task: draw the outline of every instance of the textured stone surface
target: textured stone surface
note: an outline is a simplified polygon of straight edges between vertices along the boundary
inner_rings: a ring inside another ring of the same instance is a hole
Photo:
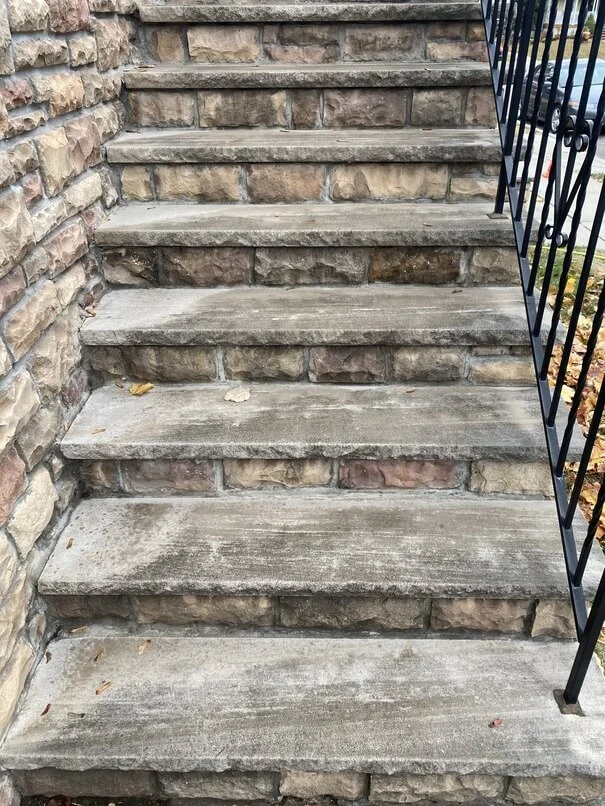
[[[10,449],[0,459],[0,524],[5,522],[15,501],[24,490],[26,486],[25,465],[15,449]],[[6,542],[0,539],[0,543]]]
[[[52,195],[61,190],[74,174],[69,144],[64,127],[44,134],[37,141],[42,170],[48,192]]]
[[[532,636],[548,636],[561,639],[574,640],[577,636],[571,604],[567,601],[560,602],[554,601],[542,601],[537,604],[534,620],[532,627]]]
[[[8,530],[15,542],[21,556],[25,558],[48,524],[52,516],[57,495],[52,479],[46,468],[41,466],[32,474],[28,488],[24,495],[17,504],[8,522]]]
[[[264,800],[273,796],[276,788],[276,776],[271,773],[265,773],[228,771],[220,773],[160,774],[159,779],[160,787],[164,794],[172,797],[193,798],[209,798],[221,800]]]
[[[8,5],[9,24],[12,32],[40,31],[46,28],[49,11],[48,4],[43,0],[9,0]]]
[[[290,771],[281,774],[279,787],[281,795],[302,798],[308,798],[326,795],[351,799],[358,799],[364,795],[367,784],[367,776],[362,774],[353,772],[331,773],[325,773],[294,771]]]
[[[385,248],[374,250],[370,258],[369,281],[405,283],[441,284],[456,281],[460,275],[462,254],[457,250],[449,248],[445,249],[431,248]]]
[[[42,281],[24,300],[22,304],[12,311],[8,318],[5,333],[6,342],[15,358],[21,358],[34,344],[39,338],[44,330],[55,320],[61,309],[56,290],[53,284],[47,281]]]
[[[275,248],[273,249],[257,249],[254,264],[254,275],[257,282],[269,285],[293,285],[347,283],[361,283],[365,278],[368,259],[367,249],[337,249],[325,248],[307,249],[303,248],[285,249]]]
[[[418,198],[440,200],[447,196],[448,174],[446,166],[429,164],[423,165],[392,164],[388,165],[375,164],[373,165],[337,166],[332,172],[332,182],[331,195],[334,200],[347,201],[404,199],[414,199]]]
[[[436,629],[443,630],[451,629],[464,630],[493,631],[507,633],[519,633],[523,631],[530,615],[531,603],[526,601],[518,600],[462,599],[438,599],[433,602],[431,610],[431,626]]]
[[[245,380],[249,379],[298,380],[304,375],[304,355],[302,349],[282,347],[233,347],[224,349],[223,360],[225,374],[228,379],[234,379]]]
[[[224,482],[226,487],[248,489],[257,489],[267,487],[274,487],[287,489],[311,486],[324,486],[329,484],[332,474],[330,462],[321,459],[299,460],[241,460],[233,459],[224,461]]]
[[[241,26],[232,27],[220,26],[205,26],[197,28],[188,28],[187,37],[189,54],[192,60],[207,63],[220,62],[251,62],[256,60],[260,54],[259,32],[257,28]]]
[[[145,771],[91,770],[76,773],[49,768],[19,771],[15,776],[20,790],[24,795],[52,794],[60,791],[65,797],[76,797],[95,796],[101,792],[110,797],[143,797],[155,794],[154,779],[153,773]]]
[[[265,597],[241,596],[237,597],[221,596],[205,596],[186,595],[182,596],[144,596],[135,598],[134,605],[138,620],[142,623],[152,623],[157,622],[179,624],[194,622],[220,624],[238,626],[267,626],[273,623],[272,603]]]
[[[549,498],[553,496],[552,482],[549,468],[547,463],[528,462],[520,464],[501,461],[481,461],[473,463],[470,485],[471,490],[483,493],[520,493],[532,495],[539,495]]]
[[[285,126],[287,121],[286,102],[287,100],[285,90],[273,90],[220,90],[202,92],[198,96],[199,118],[201,127],[224,126]]]
[[[388,802],[404,804],[421,802],[462,803],[482,802],[483,798],[502,799],[506,788],[506,779],[501,776],[494,776],[471,774],[463,775],[448,774],[444,775],[418,775],[372,776],[369,801],[376,803]]]
[[[34,653],[29,645],[21,640],[13,651],[10,660],[0,679],[0,730],[6,728],[13,714],[21,691],[34,662]]]
[[[6,768],[23,769],[34,766],[88,768],[92,757],[101,768],[109,768],[117,754],[129,768],[176,772],[273,769],[335,772],[363,770],[374,773],[441,774],[448,772],[524,776],[554,776],[563,767],[566,775],[604,776],[605,758],[603,679],[596,666],[591,666],[582,698],[586,718],[566,721],[564,731],[552,691],[566,678],[576,648],[564,643],[411,639],[358,639],[243,637],[161,637],[152,634],[148,652],[137,652],[143,636],[119,637],[104,634],[70,638],[51,644],[52,660],[39,666],[32,688],[2,750]],[[164,731],[157,731],[159,713],[175,741],[167,748]],[[113,683],[103,696],[93,696],[102,679]],[[94,706],[95,720],[69,718],[68,713],[89,713]],[[326,726],[347,722],[347,731],[326,731]],[[451,743],[453,725],[466,741]],[[49,701],[54,705],[45,720],[39,717]],[[103,645],[105,652],[94,665],[89,662]],[[501,730],[488,727],[495,717],[502,719]],[[98,731],[98,722],[114,727],[110,732]],[[351,691],[355,693],[355,707],[351,709]]]
[[[143,126],[189,126],[194,123],[195,115],[195,102],[192,94],[181,92],[152,92],[154,93],[130,94],[129,99],[133,121]]]
[[[317,347],[310,350],[309,369],[309,379],[314,382],[335,383],[380,383],[386,381],[386,357],[385,352],[382,348],[348,347]]]
[[[329,598],[316,595],[311,598],[293,597],[282,597],[280,605],[280,624],[285,627],[294,628],[367,629],[396,630],[421,629],[425,623],[426,603],[421,600],[374,596],[338,598]]]
[[[269,203],[282,201],[288,202],[319,201],[324,193],[326,174],[324,166],[303,164],[295,165],[277,165],[251,165],[248,171],[247,185],[248,197],[251,202]]]
[[[412,348],[404,347],[396,350],[393,355],[393,378],[404,382],[419,380],[431,382],[448,381],[454,381],[462,378],[464,361],[464,351],[444,348],[426,347]]]
[[[0,451],[4,450],[14,437],[28,421],[38,408],[39,402],[31,377],[27,372],[21,372],[13,378],[3,383],[0,389]]]
[[[189,285],[202,287],[217,285],[231,285],[248,282],[252,273],[253,254],[251,249],[226,247],[199,249],[177,248],[164,250],[163,275],[168,285]]]
[[[211,462],[186,460],[163,461],[141,461],[123,462],[121,466],[122,482],[123,491],[138,494],[169,495],[181,493],[192,493],[213,492],[215,488],[215,473]]]
[[[519,777],[512,780],[507,793],[507,798],[518,804],[538,804],[556,798],[557,802],[568,804],[586,803],[603,797],[604,784],[602,779],[587,777],[567,777],[563,776],[541,777]]]
[[[155,170],[157,198],[161,200],[170,200],[191,199],[199,202],[238,201],[240,197],[239,175],[236,167],[228,166],[158,166]]]
[[[22,193],[12,189],[0,196],[0,276],[4,276],[17,264],[34,242],[34,234],[31,219],[26,207]]]
[[[339,476],[340,486],[349,489],[367,489],[400,488],[405,489],[428,488],[447,489],[461,486],[464,475],[464,466],[454,462],[402,460],[381,461],[373,460],[359,460],[341,463]]]
[[[84,105],[85,101],[84,89],[81,78],[78,74],[66,72],[52,74],[52,76],[42,75],[32,78],[32,84],[34,88],[34,101],[49,101],[50,117],[55,117],[80,108]]]
[[[84,29],[88,26],[89,16],[88,4],[86,0],[48,0],[48,4],[50,9],[50,19],[51,29],[56,32],[72,32]]]
[[[476,282],[494,284],[518,284],[520,280],[518,260],[515,250],[511,248],[503,249],[489,249],[479,248],[474,250],[470,266],[470,275]]]

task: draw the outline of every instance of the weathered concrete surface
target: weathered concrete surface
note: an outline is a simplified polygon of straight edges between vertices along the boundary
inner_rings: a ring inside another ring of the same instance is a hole
[[[166,771],[303,769],[310,771],[341,771],[529,775],[605,775],[605,682],[596,666],[591,666],[581,700],[586,717],[562,716],[551,692],[565,683],[576,648],[570,644],[502,640],[338,639],[267,637],[175,638],[152,635],[145,651],[138,650],[145,636],[116,637],[100,635],[70,638],[51,644],[51,660],[39,666],[27,699],[0,754],[7,769],[50,767],[69,769],[111,768]],[[101,695],[94,694],[103,680],[112,683]],[[495,718],[503,720],[499,728],[489,727]]]
[[[483,202],[447,204],[441,203],[360,203],[324,204],[202,205],[161,203],[129,204],[120,208],[96,230],[96,243],[103,246],[310,246],[512,246],[514,242],[510,219],[490,219],[494,205]]]
[[[363,3],[331,0],[310,3],[299,0],[246,0],[246,2],[224,0],[218,4],[177,2],[163,3],[152,2],[139,4],[139,12],[142,21],[163,23],[182,22],[298,22],[356,21],[365,22],[373,21],[474,20],[480,19],[480,5],[472,0],[441,0],[437,2],[367,2]]]
[[[108,386],[95,391],[61,443],[63,452],[68,458],[85,459],[156,458],[265,458],[342,457],[459,459],[546,460],[547,456],[535,388],[440,386],[353,386],[290,384],[251,384],[249,399],[239,404],[225,400],[226,392],[238,384],[217,384],[157,386],[141,398],[131,395],[128,389]],[[571,449],[570,459],[577,454],[577,445]]]
[[[124,73],[125,86],[129,89],[170,89],[296,87],[443,87],[486,86],[490,85],[490,74],[487,64],[466,62],[448,62],[413,64],[398,62],[353,62],[329,64],[280,64],[270,65],[260,64],[251,68],[249,64],[202,65],[198,64],[176,65],[165,65],[129,70]]]
[[[435,162],[482,163],[499,161],[501,154],[500,140],[496,129],[442,129],[423,132],[421,137],[415,129],[385,130],[340,130],[336,129],[310,130],[193,130],[183,129],[161,130],[146,129],[140,132],[123,134],[107,145],[108,161],[114,163],[298,162]]]
[[[522,345],[527,343],[527,327],[521,293],[518,288],[466,288],[453,295],[451,288],[373,286],[356,288],[304,287],[296,289],[268,288],[246,288],[211,290],[193,289],[137,289],[116,291],[104,297],[94,317],[88,319],[82,330],[82,342],[91,345],[161,344],[166,345],[217,344],[261,345],[268,344],[351,344]],[[133,317],[133,311],[142,311],[145,315]]]
[[[293,495],[280,493],[231,495],[218,499],[96,499],[80,503],[40,578],[39,589],[45,595],[263,594],[350,595],[376,594],[419,597],[462,597],[504,599],[569,598],[553,502],[484,498],[443,493],[405,496],[398,494],[342,494]],[[596,589],[603,567],[599,551],[595,550],[585,581],[588,592]]]

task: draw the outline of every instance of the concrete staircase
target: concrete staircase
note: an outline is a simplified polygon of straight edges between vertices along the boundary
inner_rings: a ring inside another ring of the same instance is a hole
[[[553,691],[564,686],[575,650],[543,433],[533,378],[510,220],[491,217],[500,155],[477,2],[196,1],[141,4],[139,42],[146,64],[125,74],[130,129],[107,147],[108,159],[120,177],[124,203],[96,233],[110,290],[81,331],[96,389],[62,443],[63,454],[78,464],[86,492],[40,578],[39,588],[61,629],[32,683],[0,755],[24,794],[170,801],[171,806],[236,801],[346,803],[605,804],[605,687],[596,664],[588,676],[580,716],[560,713]],[[586,582],[589,592],[601,576],[595,561]],[[140,396],[131,383],[155,384]]]

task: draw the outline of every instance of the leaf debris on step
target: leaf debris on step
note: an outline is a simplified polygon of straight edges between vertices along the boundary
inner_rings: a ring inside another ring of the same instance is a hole
[[[105,648],[104,647],[100,647],[93,658],[93,662],[98,662],[104,653],[105,652]]]
[[[154,383],[135,383],[130,386],[129,391],[131,395],[136,396],[141,396],[151,391],[154,387]]]
[[[151,645],[151,639],[145,639],[138,647],[138,655],[142,655],[148,650]]]
[[[488,726],[490,728],[498,728],[502,726],[503,722],[502,718],[496,718],[491,721],[490,722]]]
[[[224,400],[229,402],[240,403],[245,402],[250,399],[251,393],[250,389],[245,387],[239,387],[228,390],[224,397]]]
[[[111,681],[102,681],[100,685],[96,688],[95,693],[97,696],[101,695],[106,691],[108,690],[111,685]]]
[[[44,716],[48,714],[51,709],[51,703],[48,703],[41,713],[40,716]]]
[[[88,627],[85,625],[75,628],[71,629],[70,632],[71,634],[75,634],[87,631]]]
[[[74,543],[74,538],[72,537],[70,537],[67,542],[66,547],[66,549],[70,549],[73,547]]]

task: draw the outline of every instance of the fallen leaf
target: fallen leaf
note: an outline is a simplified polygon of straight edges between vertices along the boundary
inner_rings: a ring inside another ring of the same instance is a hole
[[[124,383],[122,381],[118,380],[117,379],[114,383],[114,385],[118,388],[122,388],[124,387]]]
[[[139,655],[143,655],[149,648],[151,644],[151,639],[146,639],[139,645],[138,649],[138,653]]]
[[[47,650],[45,654],[45,657],[46,663],[49,663],[52,658],[52,652],[49,650]]]
[[[130,386],[129,391],[131,395],[136,396],[141,396],[152,390],[154,388],[154,384],[150,383],[135,383]]]
[[[503,724],[503,720],[500,718],[496,718],[489,723],[488,727],[491,728],[498,728]]]
[[[88,627],[86,626],[82,626],[80,627],[74,628],[70,630],[70,634],[74,634],[87,631]]]
[[[70,549],[72,548],[74,543],[74,539],[71,537],[67,540],[66,549]]]
[[[96,428],[92,429],[90,433],[92,435],[105,432],[106,430],[106,428],[104,427]]]
[[[48,703],[44,709],[41,713],[40,716],[45,716],[50,711],[51,707],[51,703]]]
[[[68,712],[66,716],[70,719],[81,719],[85,717],[85,713],[79,712]]]
[[[102,682],[99,687],[95,690],[95,694],[98,695],[102,695],[111,685],[111,681],[102,681]]]
[[[410,388],[405,390],[405,394],[410,394],[415,392],[418,390],[415,388]]]
[[[229,402],[240,403],[244,402],[250,399],[251,393],[249,388],[242,387],[238,387],[229,390],[224,396],[224,400]]]
[[[104,653],[105,651],[104,647],[100,647],[99,649],[93,658],[93,662],[98,662]]]

